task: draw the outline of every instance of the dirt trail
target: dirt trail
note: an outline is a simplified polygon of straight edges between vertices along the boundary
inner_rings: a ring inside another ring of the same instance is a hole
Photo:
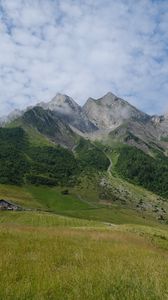
[[[110,157],[108,157],[108,158],[110,162],[110,164],[107,170],[107,171],[111,176],[111,171],[113,163],[112,165],[112,161]]]

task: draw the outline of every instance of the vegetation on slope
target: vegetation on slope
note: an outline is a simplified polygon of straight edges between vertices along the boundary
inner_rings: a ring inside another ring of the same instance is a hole
[[[155,160],[139,150],[129,147],[116,148],[112,151],[110,147],[105,147],[98,144],[95,145],[88,141],[81,139],[78,145],[73,152],[60,146],[43,144],[34,145],[30,142],[28,134],[21,128],[2,128],[0,132],[0,183],[19,185],[24,185],[23,189],[34,191],[30,184],[39,185],[41,192],[38,196],[31,199],[29,207],[43,209],[80,217],[98,219],[112,221],[115,213],[118,215],[120,206],[136,210],[136,213],[144,214],[146,209],[155,219],[167,221],[167,207],[160,198],[154,197],[148,193],[147,195],[142,193],[140,189],[136,189],[131,185],[126,184],[123,180],[119,180],[118,175],[123,178],[131,181],[166,197],[167,187],[167,169],[162,156],[159,157]],[[15,188],[13,185],[13,194],[7,198],[8,192],[2,197],[12,200],[18,200],[14,195]],[[110,205],[117,205],[116,209],[110,210],[106,208]],[[73,199],[79,209],[73,209]],[[63,196],[62,193],[66,188],[68,195]],[[57,190],[53,190],[47,187],[57,186]],[[126,215],[121,212],[124,221]],[[160,171],[165,171],[159,177]],[[110,159],[112,163],[107,173],[110,163]],[[114,176],[110,176],[111,169]],[[43,189],[40,185],[46,185]],[[105,210],[102,206],[106,206]]]
[[[62,122],[61,118],[60,118],[53,112],[49,110],[45,110],[42,108],[37,106],[32,109],[25,112],[23,116],[20,120],[23,126],[28,126],[33,128],[42,135],[55,143],[63,145],[71,149],[75,144],[78,137],[66,123]]]
[[[77,154],[77,157],[80,162],[81,167],[84,168],[92,168],[101,171],[106,171],[110,163],[109,159],[106,156],[101,149],[97,147],[89,141],[81,138],[77,147],[75,150]]]
[[[130,223],[135,224],[154,225],[159,216],[162,214],[162,206],[167,211],[166,203],[164,205],[158,201],[156,196],[149,193],[144,190],[144,196],[142,195],[142,191],[138,188],[132,191],[133,196],[130,195],[133,205],[129,202],[125,205],[121,205],[120,201],[113,202],[111,196],[107,206],[105,200],[99,201],[99,194],[95,192],[95,185],[88,186],[86,182],[82,182],[82,186],[76,187],[68,187],[68,191],[68,195],[63,192],[67,190],[65,187],[53,187],[29,185],[17,186],[0,184],[0,199],[5,199],[11,201],[24,208],[27,209],[53,212],[61,215],[65,215],[90,220],[94,220],[118,224],[128,224]],[[140,201],[137,199],[144,199],[143,202],[144,207],[147,206],[148,210],[144,210],[136,209],[136,204]],[[165,214],[165,221],[163,223],[167,223],[167,214]],[[158,212],[152,212],[154,207],[156,210],[156,205]],[[122,183],[117,181],[116,184],[121,186]]]
[[[28,142],[25,133],[22,128],[9,129],[5,128],[0,128],[0,183],[6,183],[19,184],[23,182],[23,179],[25,174],[27,170],[29,170],[30,165],[28,160],[25,154],[25,149],[27,148]]]
[[[58,185],[74,185],[77,181],[78,175],[84,170],[89,170],[94,169],[98,171],[106,170],[109,164],[109,160],[104,153],[89,142],[81,139],[77,148],[77,156],[75,157],[71,151],[58,145],[46,146],[48,145],[35,146],[31,143],[30,143],[28,134],[20,127],[16,128],[0,128],[0,183],[22,184],[28,182],[34,184],[39,184],[51,186]]]
[[[59,185],[66,184],[72,184],[75,179],[74,177],[76,176],[78,172],[77,163],[72,152],[59,146],[55,147],[33,147],[29,148],[28,153],[29,156],[33,162],[31,166],[31,170],[29,176],[28,174],[27,178],[32,184]]]
[[[30,145],[28,137],[24,130],[21,128],[1,128],[0,131],[0,183],[4,183],[21,184],[26,182],[26,181],[37,184],[55,185],[59,184],[68,183],[73,176],[77,173],[77,164],[73,155],[70,151],[66,149],[59,146],[51,147],[43,146],[45,147],[34,147]]]
[[[128,180],[130,180],[136,184],[140,185],[154,192],[163,196],[168,196],[168,158],[162,155],[157,156],[155,159],[146,154],[137,148],[125,146],[118,149],[119,153],[118,159],[115,167],[120,176]]]

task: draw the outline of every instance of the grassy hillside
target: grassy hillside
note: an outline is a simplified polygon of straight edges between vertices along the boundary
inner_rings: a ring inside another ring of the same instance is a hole
[[[116,169],[120,176],[128,180],[131,180],[133,183],[141,185],[149,190],[168,198],[168,158],[163,155],[158,154],[155,159],[147,155],[142,151],[132,147],[125,146],[118,149],[119,156],[116,165]]]
[[[60,146],[40,144],[35,146],[31,144],[29,137],[22,128],[17,127],[15,128],[6,128],[0,129],[0,184],[0,197],[9,200],[27,208],[45,210],[76,217],[120,223],[128,223],[131,215],[131,223],[143,223],[144,218],[151,220],[155,219],[166,223],[168,219],[168,203],[161,198],[143,189],[120,178],[121,177],[126,178],[124,171],[130,172],[130,168],[139,170],[144,167],[140,163],[142,155],[149,164],[152,158],[147,158],[144,153],[135,152],[133,157],[137,156],[136,165],[132,160],[131,154],[127,155],[125,148],[117,148],[113,149],[89,142],[82,139],[76,148],[74,153]],[[163,177],[157,178],[155,171],[149,176],[155,176],[155,185]],[[160,186],[167,188],[162,184],[167,182],[167,177],[160,181]],[[166,167],[162,166],[166,173],[167,171]],[[119,163],[123,169],[119,169]],[[134,177],[131,182],[135,182]],[[121,159],[124,158],[123,164]],[[137,181],[136,183],[143,185]]]
[[[0,212],[0,255],[1,259],[0,264],[0,299],[17,300],[29,299],[34,300],[58,299],[63,300],[79,299],[98,300],[111,299],[116,300],[120,299],[131,300],[160,300],[167,299],[168,289],[167,285],[168,267],[167,259],[168,249],[168,240],[167,227],[163,228],[134,225],[123,225],[111,226],[91,221],[87,221],[71,218],[62,217],[47,213],[31,212]]]
[[[14,128],[18,128],[18,127],[23,129],[26,133],[29,138],[29,140],[30,144],[38,147],[41,146],[52,146],[53,144],[53,142],[48,138],[41,133],[35,128],[34,128],[29,124],[25,123],[21,118],[19,118],[15,120],[7,124],[6,123],[6,128],[12,129]]]
[[[162,211],[162,207],[167,210],[167,203],[159,202],[157,198],[154,194],[147,193],[145,190],[141,190],[133,186],[132,191],[136,198],[130,202],[129,199],[127,204],[122,205],[122,200],[114,201],[110,197],[108,201],[99,199],[99,194],[95,193],[93,198],[92,185],[87,187],[87,181],[85,181],[82,190],[81,186],[73,188],[55,187],[52,188],[39,186],[27,185],[21,187],[10,185],[0,185],[0,198],[9,200],[27,209],[53,212],[58,214],[81,218],[88,220],[95,220],[105,222],[120,224],[127,224],[131,223],[134,224],[155,225],[156,221],[159,222],[166,223],[167,219],[159,221],[158,218]],[[139,199],[145,199],[142,208],[136,207],[139,202]],[[117,179],[115,183],[117,186],[123,182]],[[143,208],[144,205],[148,205],[148,210]],[[157,212],[152,212],[154,207]],[[112,195],[116,192],[112,191]],[[128,188],[127,185],[123,188]],[[63,194],[68,191],[68,194]],[[132,200],[132,195],[129,196]],[[85,180],[88,179],[86,176]],[[120,191],[117,193],[121,194]],[[131,187],[129,187],[130,191]]]
[[[165,198],[167,197],[168,185],[168,159],[163,154],[155,153],[155,158],[151,157],[140,150],[130,146],[126,146],[114,143],[114,145],[108,146],[103,146],[100,142],[95,144],[82,138],[78,140],[78,144],[74,147],[72,151],[55,144],[48,140],[46,136],[42,136],[40,132],[32,128],[29,130],[18,127],[12,127],[10,128],[1,128],[0,131],[0,183],[13,184],[29,184],[53,186],[78,186],[80,177],[84,174],[89,177],[89,174],[96,173],[102,177],[105,171],[108,175],[112,171],[116,177],[120,177],[136,185],[139,185]]]

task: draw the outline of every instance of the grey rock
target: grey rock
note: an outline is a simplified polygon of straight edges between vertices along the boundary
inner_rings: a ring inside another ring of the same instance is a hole
[[[110,92],[103,96],[102,98],[98,99],[89,98],[86,103],[83,107],[83,111],[84,111],[91,122],[95,124],[99,129],[113,129],[119,126],[125,122],[126,120],[135,119],[144,122],[148,121],[150,118],[148,115],[140,111],[126,101],[120,98],[119,98]]]
[[[84,133],[87,132],[92,132],[96,130],[97,130],[96,126],[90,121],[80,106],[70,97],[66,95],[63,95],[58,93],[50,102],[46,103],[43,102],[38,104],[40,106],[53,112],[62,119],[68,124],[80,131]]]
[[[31,126],[35,126],[37,130],[46,135],[49,135],[53,141],[70,147],[74,146],[75,135],[80,136],[94,140],[104,140],[105,143],[114,140],[134,146],[152,155],[151,149],[153,148],[167,155],[168,153],[168,114],[161,116],[151,116],[139,110],[124,100],[109,92],[104,96],[98,99],[89,98],[83,107],[79,106],[71,97],[58,93],[50,102],[41,102],[33,107],[29,107],[24,111],[16,110],[10,114],[5,118],[0,119],[0,126],[4,126],[5,122],[10,122],[18,118],[23,118],[25,122],[25,117],[31,114],[31,118],[27,118],[26,122],[30,122]],[[37,128],[36,122],[40,123],[43,119],[42,128]],[[43,109],[40,112],[39,108]],[[35,122],[31,123],[33,119]]]

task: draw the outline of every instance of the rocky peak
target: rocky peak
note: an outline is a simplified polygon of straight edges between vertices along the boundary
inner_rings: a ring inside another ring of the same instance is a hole
[[[106,104],[110,104],[115,101],[119,99],[117,96],[110,92],[108,92],[108,93],[103,96],[103,97],[96,99],[91,97],[89,98],[88,99],[84,106],[85,107],[87,103],[91,103],[89,102],[94,103],[96,101],[97,104],[106,105]]]
[[[48,109],[52,111],[56,111],[59,113],[65,114],[69,114],[78,113],[80,110],[81,109],[79,105],[70,97],[69,96],[58,93],[50,102],[46,103],[43,102],[38,104],[38,106],[40,106],[45,109]]]
[[[86,114],[91,122],[92,122],[100,129],[113,129],[120,125],[124,123],[125,120],[136,119],[137,119],[144,122],[145,121],[150,117],[137,109],[130,104],[126,101],[116,96],[110,92],[101,98],[97,99],[89,98],[83,108],[83,110]]]
[[[121,99],[121,98],[118,97],[114,94],[110,92],[108,92],[108,93],[103,96],[103,97],[96,100],[97,101],[103,105],[113,104],[116,103],[114,104],[124,103],[122,104],[126,103],[126,101]]]
[[[58,93],[50,102],[46,103],[42,102],[37,105],[43,108],[43,109],[52,111],[53,112],[58,116],[67,124],[83,133],[87,132],[91,132],[97,129],[88,119],[85,113],[83,112],[81,107],[70,97],[69,96]]]

